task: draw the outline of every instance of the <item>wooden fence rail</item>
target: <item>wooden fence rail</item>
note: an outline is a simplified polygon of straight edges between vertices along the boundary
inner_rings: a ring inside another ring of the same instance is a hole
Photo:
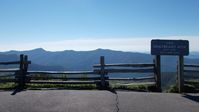
[[[11,65],[16,64],[20,64],[20,61],[13,61],[11,62],[0,62],[0,65]]]
[[[86,78],[78,77],[65,77],[67,78],[59,77],[36,77],[32,76],[32,77],[27,76],[27,79],[30,80],[39,80],[43,79],[47,80],[50,79],[54,79],[67,80],[100,80],[100,77],[84,77]],[[109,77],[105,77],[106,81],[108,78]]]
[[[91,71],[29,71],[26,73],[31,74],[60,74],[73,75],[81,75],[86,74],[86,75],[90,74],[95,75],[100,75],[98,73]]]
[[[118,63],[119,64],[115,63],[117,64],[106,64],[103,66],[108,67],[153,67],[156,65],[154,64],[146,64],[142,63],[132,64]],[[101,67],[101,66],[102,65],[98,64],[93,66],[94,68]]]
[[[0,62],[0,65],[16,65],[20,64],[21,61],[13,61],[9,62]],[[25,64],[28,63],[26,64],[31,64],[31,61],[27,61],[26,63],[25,61],[21,63]]]
[[[20,70],[19,68],[14,68],[10,69],[0,69],[0,72],[16,72]]]
[[[199,65],[193,64],[185,64],[184,67],[199,67]]]
[[[36,84],[97,84],[97,82],[95,81],[29,81],[25,83]]]
[[[107,80],[126,80],[124,81],[129,80],[137,81],[146,80],[154,80],[156,78],[153,76],[149,77],[142,77],[136,78],[138,77],[132,78],[110,78]]]
[[[184,78],[187,79],[199,79],[199,75],[194,75],[186,74],[186,73],[185,71]],[[191,72],[186,72],[189,73]],[[197,73],[199,73],[198,71]]]
[[[103,70],[109,73],[153,73],[154,71],[154,69],[105,69]],[[102,70],[95,70],[93,71],[99,72]]]
[[[184,72],[191,73],[199,73],[199,70],[184,70]]]

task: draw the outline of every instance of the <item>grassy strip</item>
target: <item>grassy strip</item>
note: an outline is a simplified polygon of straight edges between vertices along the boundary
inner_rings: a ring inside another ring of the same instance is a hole
[[[199,85],[194,85],[186,84],[184,87],[184,92],[189,93],[199,93],[199,91],[196,89],[199,89]],[[176,83],[175,85],[171,85],[170,88],[165,92],[172,93],[178,93],[178,88]]]
[[[0,90],[11,90],[16,88],[17,84],[13,83],[0,83]]]
[[[138,91],[149,92],[156,91],[155,87],[156,88],[154,85],[143,85],[145,84],[138,85],[134,84],[136,85],[111,85],[111,88],[114,89],[130,90],[134,91]]]
[[[106,89],[106,88],[100,88],[100,84],[94,85],[96,84],[26,84],[25,88],[28,89],[41,89],[45,88],[50,89],[81,89],[86,89],[90,90],[95,89]],[[132,85],[121,85],[123,84],[127,84],[134,83],[131,81],[109,81],[109,88],[107,88],[108,89],[121,89],[125,90],[142,91],[155,91],[155,87],[154,85],[142,84],[138,84],[136,83]],[[55,76],[40,74],[36,74],[33,76],[35,80],[52,80]],[[14,89],[16,86],[16,84],[12,83],[0,83],[0,89]],[[65,78],[64,82],[66,80],[67,80],[68,75],[61,75],[58,77]],[[87,80],[87,75],[81,75],[82,80]],[[4,77],[3,79],[5,79]]]
[[[90,90],[98,88],[95,86],[97,85],[91,84],[27,84],[25,88],[28,89],[40,89],[44,88],[51,89],[81,89],[79,90],[84,89],[92,89]]]
[[[110,84],[110,88],[115,89],[129,90],[136,91],[143,91],[150,92],[154,91],[153,92],[157,91],[156,86],[154,84],[140,83],[139,82],[137,83],[130,81],[111,81],[109,82]]]
[[[25,88],[28,89],[41,89],[45,88],[50,89],[68,89],[83,90],[85,89],[89,90],[98,89],[102,89],[94,84],[27,84]],[[132,85],[120,85],[112,83],[111,83],[108,89],[120,89],[125,90],[142,91],[155,91],[155,86],[153,85],[146,85],[142,84],[136,85],[138,84]],[[17,85],[14,83],[0,83],[0,89],[2,90],[15,89]]]

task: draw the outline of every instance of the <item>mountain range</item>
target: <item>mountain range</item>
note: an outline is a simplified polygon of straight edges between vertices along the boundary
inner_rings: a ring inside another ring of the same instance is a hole
[[[71,50],[59,51],[55,52],[47,51],[41,48],[37,48],[39,49],[35,49],[26,51],[14,51],[0,52],[0,61],[14,61],[19,60],[19,56],[20,54],[24,54],[28,55],[29,59],[32,63],[29,69],[32,70],[50,70],[48,71],[55,70],[59,71],[66,70],[70,70],[68,71],[77,70],[93,70],[92,66],[99,63],[99,60],[100,56],[105,56],[105,63],[152,63],[153,61],[153,56],[149,54],[145,53],[133,52],[129,52],[117,51],[106,49],[98,49],[90,51],[75,51]],[[161,60],[162,66],[162,70],[165,71],[175,71],[176,69],[176,65],[177,61],[176,56],[172,57],[173,56],[162,56],[162,62]],[[185,57],[185,63],[194,64],[199,64],[199,54],[198,52],[194,52],[189,56]]]

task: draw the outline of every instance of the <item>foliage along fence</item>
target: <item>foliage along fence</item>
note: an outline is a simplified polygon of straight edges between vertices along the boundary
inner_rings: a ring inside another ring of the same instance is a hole
[[[0,72],[4,72],[2,73],[8,72],[12,72],[15,74],[7,76],[6,75],[0,76],[0,82],[14,82],[18,84],[18,88],[24,89],[25,84],[96,84],[96,85],[104,88],[108,87],[110,79],[111,80],[119,80],[128,81],[132,80],[134,81],[153,80],[154,84],[157,86],[158,90],[161,90],[161,86],[160,71],[159,73],[160,66],[158,65],[157,67],[156,62],[155,60],[154,63],[148,64],[125,64],[127,63],[121,64],[105,64],[105,60],[103,55],[100,58],[100,64],[94,65],[94,70],[92,71],[28,71],[28,64],[32,64],[30,63],[32,62],[28,61],[28,56],[20,55],[20,60],[15,62],[0,62],[0,65],[2,65],[18,64],[20,68],[10,69],[0,69]],[[109,78],[109,73],[115,73],[113,74],[122,73],[152,73],[152,76],[146,77],[123,78]],[[7,77],[14,77],[11,79],[7,79]],[[83,78],[82,75],[86,75]]]

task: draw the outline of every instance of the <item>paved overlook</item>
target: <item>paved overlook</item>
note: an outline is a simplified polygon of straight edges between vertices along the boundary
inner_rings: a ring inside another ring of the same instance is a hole
[[[19,92],[12,96],[12,91],[0,91],[0,111],[3,112],[199,112],[199,94],[187,94],[161,93],[155,93],[137,92],[119,91],[113,92],[109,91],[87,90],[29,90],[25,91]]]

